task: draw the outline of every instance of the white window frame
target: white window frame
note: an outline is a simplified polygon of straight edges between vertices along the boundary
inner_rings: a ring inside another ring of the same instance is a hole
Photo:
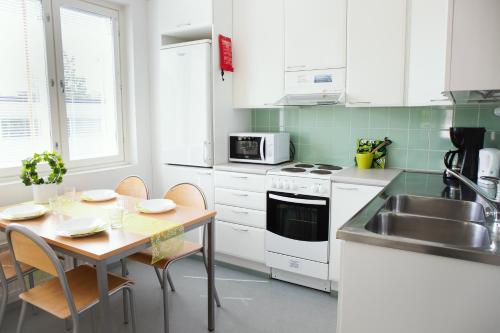
[[[123,89],[126,85],[124,81],[123,69],[126,57],[123,38],[119,28],[123,25],[121,7],[108,2],[101,1],[69,0],[41,0],[44,19],[44,23],[48,80],[50,107],[50,114],[52,150],[57,151],[62,157],[69,171],[101,168],[122,164],[126,163],[125,133],[126,129],[125,124],[126,113]],[[111,17],[113,21],[115,67],[117,122],[117,133],[118,155],[70,161],[69,156],[68,130],[66,126],[66,110],[64,90],[64,77],[60,17],[60,7],[80,10]],[[21,160],[18,167],[0,168],[0,178],[10,178],[20,174]],[[40,171],[48,171],[47,167],[41,166]]]

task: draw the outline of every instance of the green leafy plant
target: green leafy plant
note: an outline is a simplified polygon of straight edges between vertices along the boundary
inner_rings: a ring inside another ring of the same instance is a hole
[[[68,172],[60,155],[55,152],[50,153],[46,151],[40,154],[36,152],[32,158],[26,159],[22,161],[22,168],[20,177],[23,183],[27,186],[45,184],[60,184],[63,180],[63,176]],[[39,176],[37,169],[38,163],[48,163],[51,171],[46,178]]]

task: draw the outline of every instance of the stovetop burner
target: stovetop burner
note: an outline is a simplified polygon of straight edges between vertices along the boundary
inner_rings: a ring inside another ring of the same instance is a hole
[[[326,164],[319,164],[318,167],[318,169],[323,170],[331,170],[335,171],[337,170],[341,170],[342,168],[338,166]]]
[[[286,172],[299,173],[305,172],[307,171],[303,168],[295,167],[288,167],[287,168],[283,168],[280,170]]]
[[[332,172],[327,170],[323,170],[317,169],[319,170],[313,170],[309,172],[313,174],[318,174],[323,175],[332,174]]]
[[[300,163],[293,166],[296,166],[294,167],[301,168],[312,168],[315,166],[312,164]]]

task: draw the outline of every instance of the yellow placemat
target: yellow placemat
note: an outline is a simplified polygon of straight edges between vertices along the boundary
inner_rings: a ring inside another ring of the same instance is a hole
[[[183,240],[181,236],[185,233],[183,225],[177,223],[135,213],[128,212],[124,214],[123,223],[123,231],[150,237],[152,252],[152,264],[177,253],[183,248]],[[109,213],[105,207],[94,206],[90,204],[80,202],[62,201],[58,205],[58,210],[61,214],[73,217],[96,217],[108,220]]]

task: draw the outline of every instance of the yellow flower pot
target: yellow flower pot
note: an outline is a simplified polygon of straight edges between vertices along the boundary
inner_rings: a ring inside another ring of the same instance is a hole
[[[356,155],[357,167],[361,169],[370,169],[372,165],[373,159],[373,153],[367,152],[363,153],[357,153]]]

